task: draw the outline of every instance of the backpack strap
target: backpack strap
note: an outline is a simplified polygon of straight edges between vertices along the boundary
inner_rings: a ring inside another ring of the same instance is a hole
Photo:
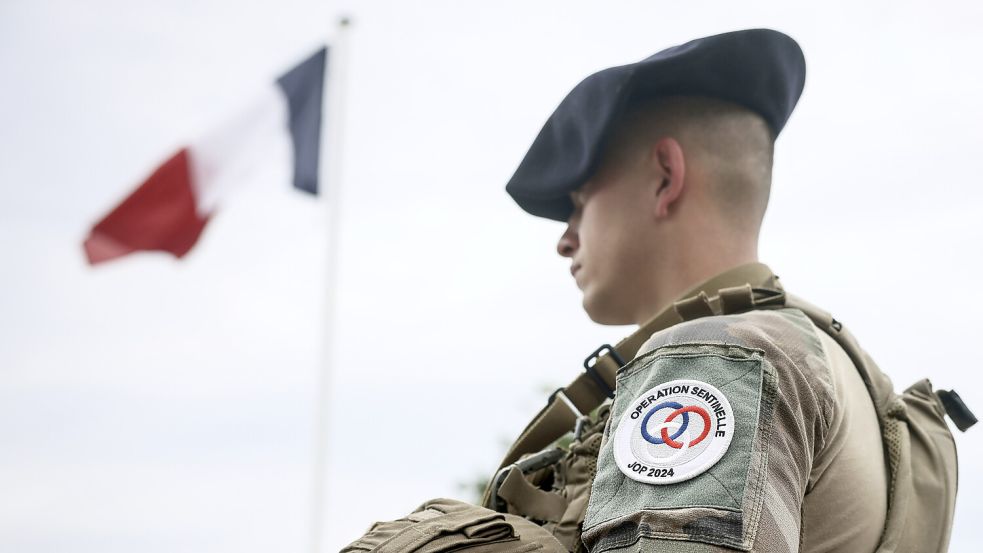
[[[785,303],[785,307],[797,309],[803,312],[818,328],[836,341],[844,350],[857,369],[869,392],[874,404],[875,410],[880,418],[892,415],[896,409],[903,409],[889,377],[875,366],[873,362],[861,348],[852,333],[847,329],[829,313],[793,295],[789,295]]]

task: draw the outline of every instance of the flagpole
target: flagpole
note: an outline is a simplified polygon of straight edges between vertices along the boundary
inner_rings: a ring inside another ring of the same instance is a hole
[[[342,169],[344,141],[345,94],[348,52],[348,32],[351,22],[349,16],[338,19],[334,42],[330,45],[326,77],[326,115],[322,130],[327,129],[327,138],[321,145],[321,159],[326,161],[322,188],[326,212],[325,290],[322,320],[324,328],[320,368],[318,375],[314,428],[314,456],[312,470],[310,529],[310,553],[322,553],[325,521],[329,495],[327,489],[328,471],[330,398],[333,362],[335,358],[335,331],[337,307],[339,240],[341,225]]]

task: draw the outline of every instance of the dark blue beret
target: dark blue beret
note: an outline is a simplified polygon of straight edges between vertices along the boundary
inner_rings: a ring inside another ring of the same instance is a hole
[[[698,39],[664,50],[636,63],[604,69],[587,77],[566,96],[547,121],[506,187],[507,191],[522,208],[531,214],[565,222],[574,209],[568,194],[580,187],[596,170],[610,132],[630,102],[668,96],[705,96],[733,102],[761,115],[777,137],[788,119],[803,89],[805,77],[805,62],[801,49],[791,37],[773,30],[754,29],[726,33]]]

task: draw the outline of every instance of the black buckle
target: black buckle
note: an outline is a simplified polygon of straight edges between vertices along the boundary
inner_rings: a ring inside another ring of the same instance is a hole
[[[611,345],[607,344],[603,344],[589,356],[584,360],[584,367],[587,373],[592,379],[599,389],[609,398],[614,398],[614,390],[610,388],[595,367],[597,361],[605,351],[613,358],[620,368],[625,365],[625,362]]]
[[[961,432],[964,432],[978,422],[976,417],[955,391],[956,390],[937,390],[936,393],[943,405],[946,413]]]

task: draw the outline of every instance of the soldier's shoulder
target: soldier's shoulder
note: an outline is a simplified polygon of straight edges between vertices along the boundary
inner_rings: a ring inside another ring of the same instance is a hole
[[[826,428],[834,413],[837,403],[830,362],[819,330],[806,314],[794,307],[774,310],[757,310],[738,314],[705,317],[681,323],[653,334],[643,345],[631,366],[637,370],[656,365],[659,358],[708,355],[731,358],[735,347],[745,351],[739,355],[750,355],[760,360],[762,372],[776,375],[778,389],[785,390],[780,396],[782,402],[793,398],[800,404],[793,407],[795,412],[806,412],[818,415]]]
[[[793,308],[770,310],[757,310],[736,314],[704,317],[681,323],[655,333],[639,349],[638,356],[646,355],[661,349],[684,345],[709,345],[732,346],[761,351],[764,357],[778,368],[785,367],[812,374],[815,379],[828,380],[827,358],[819,332],[821,332],[801,310]]]

